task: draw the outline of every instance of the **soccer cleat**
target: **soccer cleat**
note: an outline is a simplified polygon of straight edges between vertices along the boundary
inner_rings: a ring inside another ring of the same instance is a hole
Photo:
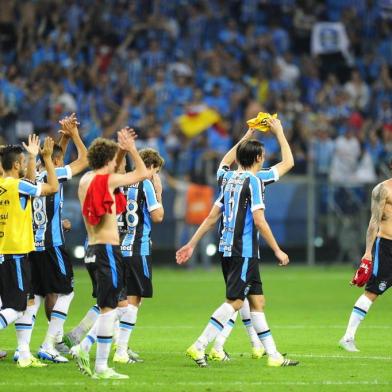
[[[18,361],[19,357],[19,349],[16,349],[13,356],[13,360],[16,362]]]
[[[90,366],[89,352],[83,350],[79,344],[70,349],[70,353],[75,360],[76,360],[77,366],[82,373],[88,375],[88,376],[92,376],[92,372]]]
[[[100,373],[95,372],[92,376],[93,379],[129,379],[129,376],[127,375],[117,373],[114,369],[110,368],[108,368],[103,372],[98,372]]]
[[[71,332],[68,333],[63,336],[63,341],[66,346],[70,349],[80,343],[81,341],[80,337],[75,334]]]
[[[339,342],[339,347],[349,352],[358,352],[361,351],[357,349],[355,345],[355,343],[353,339],[347,339],[342,338]]]
[[[208,359],[214,361],[222,361],[220,362],[226,361],[230,361],[231,359],[229,355],[226,351],[222,350],[223,351],[219,351],[214,348],[212,348],[209,354],[209,355]]]
[[[188,348],[186,352],[186,355],[196,362],[196,364],[200,367],[206,367],[208,366],[207,361],[206,355],[205,355],[204,351],[200,350],[197,349],[194,344]]]
[[[135,352],[133,352],[129,347],[127,351],[129,358],[130,358],[134,361],[138,363],[142,363],[145,361],[141,358],[140,358],[139,354]]]
[[[48,365],[42,362],[38,359],[33,356],[29,357],[31,358],[25,359],[20,359],[20,357],[17,361],[17,366],[20,368],[26,368],[30,367],[37,368],[47,367]]]
[[[48,349],[44,349],[43,350],[42,345],[37,355],[39,359],[44,360],[50,361],[54,363],[65,363],[69,362],[68,359],[61,355],[60,354],[57,350],[53,348]]]
[[[113,361],[114,363],[129,364],[135,363],[138,362],[133,359],[126,353],[124,355],[120,355],[116,353],[114,354]]]
[[[268,363],[267,361],[268,366],[273,367],[280,367],[293,366],[297,366],[299,363],[299,361],[295,361],[284,357],[283,355],[279,354],[278,358],[272,358],[270,355],[268,358]]]
[[[0,360],[4,359],[7,355],[7,352],[2,350],[0,350]]]
[[[64,341],[60,342],[55,344],[55,349],[61,354],[69,354],[69,350],[70,351],[68,347],[65,343]]]
[[[265,349],[262,347],[253,347],[252,350],[252,359],[260,359],[265,355],[266,355]]]

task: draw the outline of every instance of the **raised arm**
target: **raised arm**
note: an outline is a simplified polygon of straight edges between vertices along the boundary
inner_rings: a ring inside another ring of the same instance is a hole
[[[244,136],[240,139],[238,143],[233,146],[225,155],[222,159],[220,163],[219,168],[220,170],[223,166],[227,166],[229,167],[234,163],[236,156],[236,151],[239,144],[243,141],[252,137],[254,133],[254,130],[250,128],[251,129],[248,129]]]
[[[44,145],[40,152],[44,162],[47,173],[47,183],[42,183],[41,194],[43,196],[50,195],[58,191],[59,185],[57,177],[51,156],[52,156],[54,143],[53,138],[47,137],[44,142]]]
[[[114,189],[120,186],[132,185],[141,181],[148,177],[149,173],[135,146],[135,140],[137,136],[133,130],[129,130],[129,128],[125,128],[118,132],[118,141],[120,149],[128,152],[134,163],[135,169],[131,172],[123,174],[112,174],[109,178],[109,186]]]
[[[368,260],[372,260],[372,250],[379,228],[382,219],[383,213],[387,198],[388,192],[383,183],[379,183],[372,191],[371,204],[371,216],[368,227],[366,237],[366,249],[363,258]]]
[[[276,168],[280,177],[285,174],[294,167],[294,160],[291,149],[287,140],[284,133],[283,128],[279,119],[275,118],[271,118],[266,120],[270,127],[271,132],[275,134],[281,149],[282,161],[275,165]]]
[[[27,152],[28,153],[27,162],[26,178],[31,181],[35,183],[36,175],[36,159],[39,153],[40,147],[40,143],[39,138],[37,135],[33,134],[28,136],[28,142],[27,146],[23,141],[23,146]]]
[[[88,167],[88,163],[87,154],[87,150],[79,134],[77,126],[77,120],[75,114],[70,115],[72,116],[60,121],[61,127],[62,125],[63,134],[71,138],[77,150],[77,159],[69,164],[73,176],[78,174]]]
[[[194,249],[198,243],[206,233],[212,229],[220,218],[222,214],[221,208],[216,205],[214,205],[210,211],[209,215],[204,220],[190,240],[180,249],[176,253],[176,260],[177,264],[183,264],[187,262],[192,256]]]

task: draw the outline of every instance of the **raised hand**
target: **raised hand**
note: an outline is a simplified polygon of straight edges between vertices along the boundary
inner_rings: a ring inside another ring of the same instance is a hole
[[[59,121],[60,124],[62,128],[59,132],[60,133],[71,138],[77,134],[78,134],[78,127],[79,123],[77,120],[76,114],[72,113],[71,115]]]
[[[129,151],[136,150],[135,139],[136,141],[137,136],[133,129],[129,128],[130,127],[126,127],[117,132],[118,138],[118,143],[120,148],[125,151]]]
[[[40,140],[38,136],[34,134],[30,135],[29,135],[28,139],[28,143],[27,146],[23,141],[23,146],[27,152],[31,155],[35,157],[39,154],[40,148]]]
[[[54,144],[54,140],[50,137],[46,137],[44,143],[43,147],[40,151],[41,154],[44,159],[51,158],[53,151]]]
[[[176,252],[176,260],[177,264],[181,264],[179,265],[186,263],[192,256],[194,249],[195,248],[188,244],[186,244]]]
[[[275,252],[275,256],[278,260],[279,263],[277,264],[280,266],[285,266],[289,263],[289,259],[288,255],[284,252],[280,250],[279,250]]]
[[[255,129],[253,128],[249,128],[245,134],[242,138],[242,140],[247,140],[252,138],[255,132]]]
[[[162,183],[160,178],[158,174],[154,174],[152,180],[152,181],[156,194],[161,195],[162,193]]]
[[[266,122],[270,127],[271,132],[275,134],[276,135],[280,133],[283,133],[283,128],[281,122],[278,118],[272,118],[272,117],[270,118],[265,120]]]

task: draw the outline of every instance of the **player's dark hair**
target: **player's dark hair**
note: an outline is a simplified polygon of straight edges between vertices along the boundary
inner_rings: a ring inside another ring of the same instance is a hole
[[[164,164],[164,159],[159,155],[158,151],[155,150],[151,148],[146,148],[139,151],[139,154],[143,161],[147,169],[148,168],[161,168]]]
[[[258,157],[262,156],[264,153],[264,144],[257,140],[252,139],[250,140],[246,140],[240,143],[237,148],[236,155],[236,159],[239,165],[246,169],[252,167],[255,163]]]
[[[4,146],[1,150],[1,163],[4,171],[8,171],[12,169],[14,163],[19,160],[20,154],[22,154],[24,150],[23,149],[20,145],[7,145],[9,146]]]
[[[57,158],[60,158],[63,154],[64,156],[64,152],[63,150],[59,144],[55,143],[53,147],[53,152],[51,156],[52,161],[53,160]],[[43,159],[41,155],[39,157],[42,165],[45,166],[44,160]]]
[[[108,164],[115,156],[118,150],[118,145],[114,141],[103,138],[96,138],[92,143],[88,149],[88,153],[87,156],[90,168],[94,170],[100,169]]]

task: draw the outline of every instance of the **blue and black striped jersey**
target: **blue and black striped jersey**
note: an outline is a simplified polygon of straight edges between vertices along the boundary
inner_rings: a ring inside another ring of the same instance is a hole
[[[35,197],[32,204],[33,208],[33,227],[35,238],[36,251],[42,251],[49,247],[60,246],[64,244],[64,237],[62,225],[63,190],[63,183],[72,178],[72,173],[71,168],[68,166],[56,168],[55,170],[59,183],[59,190],[55,194],[48,196]],[[47,172],[43,170],[37,177],[37,184],[47,182]]]
[[[222,227],[219,247],[219,251],[222,252],[224,257],[230,257],[234,256],[239,257],[260,258],[259,245],[259,235],[254,223],[253,216],[254,211],[265,208],[263,199],[262,186],[262,181],[250,172],[242,171],[227,171],[222,178],[221,191],[219,196],[215,204],[221,208],[223,213],[223,229]]]
[[[147,256],[151,254],[151,221],[150,212],[151,212],[161,207],[161,205],[157,200],[154,186],[150,180],[143,180],[145,181],[123,188],[122,190],[127,199],[127,207],[125,212],[118,217],[118,224],[121,241],[121,249],[123,257],[138,256]]]

